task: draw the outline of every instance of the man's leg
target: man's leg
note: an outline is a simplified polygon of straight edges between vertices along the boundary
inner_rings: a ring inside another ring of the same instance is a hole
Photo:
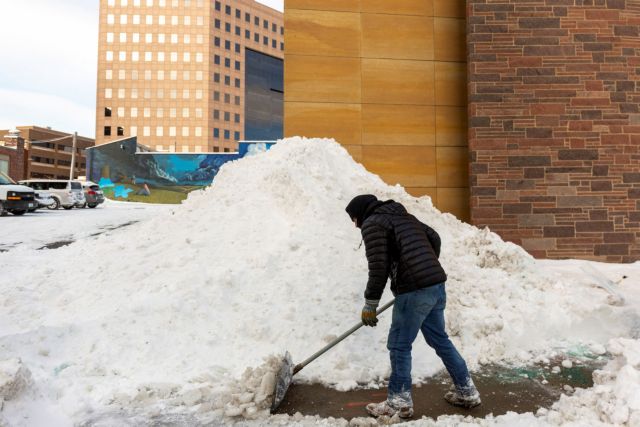
[[[411,394],[411,356],[412,344],[415,340],[425,315],[416,311],[416,299],[419,299],[418,291],[399,295],[395,299],[392,317],[392,322],[388,336],[387,347],[390,353],[391,373],[388,389],[388,396],[387,401],[376,404],[367,404],[367,411],[374,416],[386,415],[390,416],[398,412],[401,417],[411,417],[413,413],[413,404]]]
[[[436,352],[443,362],[454,383],[457,392],[462,397],[468,397],[467,401],[462,402],[459,406],[465,406],[470,407],[480,405],[480,399],[477,391],[469,374],[466,363],[449,338],[445,330],[445,324],[444,311],[446,304],[446,296],[444,284],[438,286],[441,295],[438,302],[434,308],[425,319],[421,327],[421,330],[427,342]],[[454,404],[450,399],[446,399]]]

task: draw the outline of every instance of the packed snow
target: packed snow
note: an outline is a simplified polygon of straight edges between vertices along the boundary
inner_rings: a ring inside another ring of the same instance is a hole
[[[60,209],[56,210],[40,209],[34,212],[19,216],[8,215],[0,218],[0,251],[7,251],[17,247],[26,248],[40,248],[48,244],[63,241],[73,241],[109,231],[130,223],[144,220],[171,209],[176,205],[168,205],[133,203],[112,201],[107,199],[104,203],[93,209],[87,208],[76,208],[69,210]]]
[[[225,164],[210,188],[192,193],[180,207],[159,212],[121,232],[82,239],[66,247],[40,252],[25,244],[0,255],[0,295],[0,368],[19,391],[7,398],[1,415],[9,425],[141,425],[161,414],[182,417],[183,424],[240,422],[249,425],[340,425],[347,421],[309,417],[269,416],[267,391],[281,356],[288,349],[295,362],[307,357],[358,321],[368,269],[359,235],[343,209],[356,194],[369,193],[403,203],[411,213],[437,230],[442,239],[441,260],[448,274],[447,330],[472,369],[486,363],[527,363],[580,347],[595,355],[609,351],[615,358],[595,376],[596,386],[562,398],[550,411],[465,421],[471,425],[640,425],[639,297],[640,263],[613,266],[599,263],[536,261],[518,246],[504,242],[491,231],[477,229],[435,209],[428,197],[413,198],[399,186],[389,186],[352,159],[343,147],[331,140],[291,138],[280,142],[268,152]],[[385,343],[390,316],[383,314],[377,328],[364,328],[297,374],[296,381],[317,382],[342,390],[381,383],[390,373]],[[414,345],[414,380],[431,376],[443,368],[438,358],[426,345]],[[623,304],[612,304],[610,291],[598,285],[603,276],[616,283],[615,290],[625,296]],[[460,425],[461,417],[415,421],[422,425]],[[581,269],[588,264],[602,275],[599,279]],[[386,290],[383,303],[393,297]],[[370,423],[365,418],[352,423]]]

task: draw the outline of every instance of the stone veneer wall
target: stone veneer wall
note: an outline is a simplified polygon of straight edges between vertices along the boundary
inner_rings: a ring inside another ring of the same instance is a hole
[[[469,0],[467,4],[467,23],[471,216],[472,224],[489,227],[506,239],[521,245],[534,256],[542,258],[578,258],[617,262],[629,262],[640,259],[640,82],[640,0]]]

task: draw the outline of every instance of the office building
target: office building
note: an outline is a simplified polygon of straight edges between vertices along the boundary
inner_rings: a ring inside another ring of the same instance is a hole
[[[284,47],[283,14],[252,0],[217,1],[193,0],[101,0],[96,118],[96,143],[101,144],[127,136],[137,136],[140,143],[158,151],[197,152],[229,152],[237,149],[237,141],[245,138],[245,123],[246,59],[248,55],[263,55],[282,61]]]

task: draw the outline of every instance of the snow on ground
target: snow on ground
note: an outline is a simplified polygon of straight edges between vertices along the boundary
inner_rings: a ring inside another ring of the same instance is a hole
[[[8,215],[0,218],[0,251],[6,251],[18,246],[22,248],[39,248],[47,244],[62,241],[73,241],[129,223],[143,220],[171,209],[176,205],[164,205],[118,202],[108,200],[94,209],[75,209],[68,210],[60,209],[56,210],[40,209],[34,212],[19,216]]]
[[[619,356],[607,369],[598,386],[558,403],[563,406],[546,414],[510,415],[494,420],[474,420],[481,425],[518,425],[511,420],[536,425],[560,425],[584,417],[587,426],[624,420],[630,426],[640,410],[633,395],[638,389],[638,306],[640,263],[625,266],[591,265],[614,282],[627,301],[622,305],[611,304],[610,292],[596,286],[598,280],[582,271],[580,262],[537,262],[518,247],[434,209],[429,198],[412,198],[400,186],[389,186],[358,164],[334,141],[291,139],[281,142],[268,152],[224,165],[211,188],[193,193],[181,206],[155,214],[123,232],[86,238],[53,251],[37,251],[22,245],[0,255],[0,296],[0,360],[12,360],[30,373],[27,389],[5,404],[4,417],[16,425],[36,425],[32,409],[37,406],[60,425],[143,425],[156,415],[182,417],[184,425],[200,422],[225,423],[236,413],[258,421],[242,421],[248,424],[329,424],[341,421],[271,417],[256,403],[265,372],[264,358],[290,350],[294,361],[301,361],[358,321],[366,278],[366,262],[359,234],[343,210],[350,199],[360,193],[374,193],[381,199],[392,198],[439,232],[443,242],[441,260],[448,273],[448,331],[472,368],[484,363],[524,363],[577,348],[595,355],[608,350]],[[319,382],[340,389],[379,384],[390,372],[385,344],[389,316],[384,314],[378,327],[362,329],[296,375],[298,381]],[[414,379],[424,378],[443,368],[439,360],[426,345],[414,345]],[[439,420],[440,425],[457,425],[456,417]],[[608,407],[591,404],[604,397]],[[383,302],[391,298],[387,289]]]

